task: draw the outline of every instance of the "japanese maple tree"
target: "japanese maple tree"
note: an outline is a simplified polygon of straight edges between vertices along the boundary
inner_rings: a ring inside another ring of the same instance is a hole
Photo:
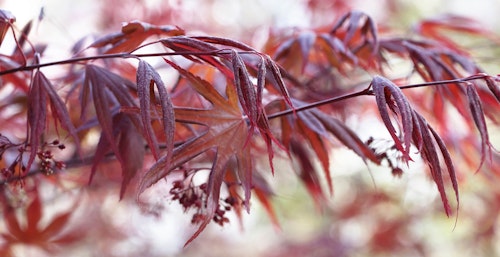
[[[370,170],[379,167],[397,177],[405,176],[408,168],[421,160],[440,198],[444,215],[459,220],[458,212],[471,206],[460,205],[460,186],[466,175],[476,173],[498,179],[500,165],[498,152],[493,147],[491,129],[498,129],[500,108],[500,77],[486,72],[474,58],[471,51],[455,37],[482,39],[493,45],[500,42],[496,35],[471,19],[452,15],[419,21],[410,37],[403,37],[363,12],[350,9],[343,0],[327,8],[335,18],[331,23],[311,28],[270,30],[262,47],[254,47],[248,37],[216,36],[212,28],[206,28],[207,34],[183,28],[182,24],[164,25],[175,22],[176,13],[162,16],[144,16],[144,21],[130,19],[113,32],[86,37],[74,44],[70,57],[47,62],[43,53],[52,46],[30,40],[35,20],[17,28],[15,14],[7,10],[0,10],[0,42],[15,42],[15,50],[0,56],[0,130],[1,182],[0,203],[4,225],[1,235],[3,256],[15,255],[15,245],[31,245],[45,253],[53,254],[92,235],[119,240],[127,233],[113,235],[84,229],[86,221],[68,222],[76,214],[71,211],[82,202],[97,208],[110,195],[103,190],[111,185],[118,205],[132,202],[144,209],[152,209],[150,200],[153,196],[180,203],[196,229],[185,241],[186,247],[197,240],[211,222],[223,226],[229,222],[228,213],[234,212],[240,220],[244,212],[251,212],[253,203],[260,202],[276,227],[281,226],[272,203],[275,193],[270,181],[275,174],[284,172],[279,163],[288,162],[319,210],[329,207],[329,197],[334,201],[336,164],[332,156],[336,149],[345,148],[357,155],[375,181],[378,175]],[[369,245],[374,252],[383,252],[400,247],[401,241],[386,241],[416,216],[394,222],[380,221],[387,230],[377,230]],[[70,207],[41,224],[47,190],[77,196]],[[387,137],[378,139],[379,133],[363,137],[346,121],[353,117],[377,117]],[[392,195],[370,192],[364,201],[357,196],[349,207],[337,210],[340,220],[358,215],[360,204],[388,202]],[[321,1],[309,1],[309,10],[319,12]],[[115,17],[109,16],[114,28],[120,26]],[[408,68],[395,67],[394,62],[404,63]],[[101,218],[92,216],[98,224],[106,224]],[[49,68],[58,70],[53,74],[46,72]]]

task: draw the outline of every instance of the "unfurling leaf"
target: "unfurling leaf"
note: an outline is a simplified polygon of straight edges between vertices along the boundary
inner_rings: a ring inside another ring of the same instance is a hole
[[[244,112],[249,118],[252,125],[256,125],[259,113],[257,106],[257,97],[255,88],[252,82],[251,82],[249,73],[243,60],[239,54],[235,50],[232,53],[232,60],[234,79],[234,84],[238,93],[238,98]]]

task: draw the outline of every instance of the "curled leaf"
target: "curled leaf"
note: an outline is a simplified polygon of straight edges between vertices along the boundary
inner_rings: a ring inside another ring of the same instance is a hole
[[[161,119],[163,126],[163,131],[166,138],[166,152],[167,158],[171,158],[173,147],[175,120],[173,106],[170,97],[164,84],[158,73],[146,61],[140,60],[137,72],[137,87],[140,104],[140,113],[145,130],[146,138],[154,156],[158,161],[159,157],[159,145],[151,124],[151,97],[155,97],[153,85],[155,85],[158,92],[159,98],[155,103],[158,103],[161,107]]]
[[[380,76],[375,76],[371,83],[376,100],[377,106],[383,122],[394,141],[396,147],[403,155],[403,157],[406,162],[410,159],[409,152],[411,144],[413,124],[412,123],[412,110],[408,101],[399,88],[394,83],[387,79]],[[391,120],[387,106],[397,115],[400,116],[402,128],[402,132],[403,142],[398,136]]]

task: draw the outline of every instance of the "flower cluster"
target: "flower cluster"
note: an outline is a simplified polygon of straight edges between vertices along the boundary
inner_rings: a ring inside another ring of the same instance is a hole
[[[207,206],[206,200],[207,198],[207,183],[203,183],[199,185],[194,184],[190,176],[185,175],[183,179],[173,181],[170,193],[172,196],[172,200],[178,201],[185,211],[192,209],[196,210],[192,217],[191,222],[193,224],[198,224],[206,219],[207,215],[205,211]],[[237,202],[231,195],[219,203],[217,209],[211,218],[213,222],[222,226],[230,220],[226,217],[226,213],[232,210],[232,208]]]
[[[17,148],[17,154],[16,158],[12,161],[8,167],[4,167],[0,169],[0,174],[3,180],[6,180],[17,177],[21,178],[27,172],[25,164],[23,161],[23,155],[29,151],[23,144],[15,144],[11,142],[8,138],[0,134],[0,159],[3,157],[4,153],[13,148]],[[54,155],[52,151],[46,148],[53,148],[57,147],[58,149],[63,150],[67,147],[58,140],[54,140],[50,143],[46,142],[44,143],[37,153],[37,158],[40,160],[39,167],[40,172],[46,175],[50,175],[54,173],[54,169],[60,170],[65,168],[65,163],[61,161],[54,159]]]

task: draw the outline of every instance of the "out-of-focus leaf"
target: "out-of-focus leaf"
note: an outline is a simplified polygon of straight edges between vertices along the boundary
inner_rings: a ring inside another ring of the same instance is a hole
[[[132,123],[129,117],[123,113],[114,114],[113,121],[113,138],[118,144],[119,152],[115,153],[120,163],[123,178],[120,193],[120,200],[124,197],[127,188],[130,183],[135,177],[138,171],[142,168],[144,160],[145,151],[144,147],[140,147],[143,145],[142,135],[138,132],[136,127]],[[100,162],[104,159],[106,155],[111,149],[109,141],[105,135],[101,134],[95,153],[89,181],[91,183]]]
[[[499,43],[500,39],[496,37],[494,32],[490,31],[483,25],[473,19],[457,15],[447,14],[436,18],[427,19],[420,22],[414,26],[414,30],[418,33],[427,38],[433,39],[454,50],[465,53],[458,44],[448,37],[446,32],[450,32],[461,33],[465,35],[474,35],[489,39],[495,42]]]
[[[342,16],[339,20],[334,26],[329,33],[340,36],[346,45],[349,43],[354,52],[356,52],[362,48],[367,45],[371,47],[371,54],[374,55],[378,52],[379,44],[378,39],[378,35],[376,25],[372,18],[366,14],[362,12],[356,11],[351,11]],[[341,29],[345,26],[346,28],[342,36],[340,33]]]
[[[11,28],[16,19],[14,15],[9,11],[1,9],[0,10],[0,46],[3,41],[6,34],[9,28]]]
[[[195,39],[208,43],[221,45],[228,46],[246,51],[256,51],[256,50],[249,46],[241,42],[236,41],[228,38],[215,37],[211,36],[194,36],[193,39]]]
[[[302,110],[293,116],[285,116],[281,118],[281,143],[286,147],[288,151],[293,151],[291,149],[293,141],[297,144],[302,144],[307,143],[315,154],[321,164],[327,183],[330,193],[333,193],[333,188],[330,169],[329,156],[329,149],[331,145],[326,144],[330,139],[330,133],[345,146],[352,150],[357,154],[365,161],[370,160],[375,163],[380,163],[380,160],[370,147],[365,143],[352,131],[340,121],[317,109]],[[285,105],[284,100],[271,102],[267,107],[270,108],[274,105],[278,105],[283,109]],[[297,100],[292,100],[295,106],[299,107],[305,104]],[[312,183],[317,180],[311,180],[308,182]],[[319,203],[323,199],[317,199]],[[315,172],[315,170],[311,170],[308,172]],[[308,175],[303,178],[309,178]],[[317,195],[311,195],[314,197]]]
[[[283,67],[293,74],[300,74],[305,72],[305,69],[309,62],[316,39],[316,34],[311,31],[303,31],[283,42],[276,50],[274,54],[274,59],[282,64]]]
[[[182,55],[192,61],[197,62],[200,60],[209,64],[216,68],[229,79],[234,79],[234,76],[230,69],[216,57],[212,55],[205,53],[218,51],[219,49],[211,44],[194,38],[183,36],[176,36],[159,41],[165,46],[177,52],[189,52]],[[195,53],[200,53],[196,55]]]
[[[366,145],[356,134],[343,123],[339,120],[332,117],[327,116],[325,113],[315,110],[314,114],[321,122],[327,131],[329,132],[344,145],[353,151],[365,161],[369,160],[376,164],[381,162],[371,148]]]
[[[279,222],[276,214],[273,207],[270,199],[274,194],[267,182],[258,174],[260,173],[254,173],[254,177],[252,178],[252,182],[254,186],[253,191],[259,201],[260,201],[271,220],[274,226],[277,230],[281,230]]]
[[[20,213],[20,217],[17,216],[14,209],[10,208],[4,210],[4,218],[8,230],[7,233],[2,233],[1,235],[6,241],[6,247],[11,248],[16,245],[23,244],[28,244],[39,247],[49,252],[53,249],[55,240],[56,241],[67,236],[71,233],[77,234],[66,227],[76,205],[76,202],[73,206],[73,208],[56,216],[53,220],[48,220],[48,225],[42,226],[41,222],[43,214],[43,209],[42,202],[39,195],[39,191],[35,191],[30,204]],[[75,239],[82,239],[82,234],[79,230],[78,235]],[[19,220],[27,220],[22,226]]]
[[[127,115],[121,113],[114,116],[114,122],[119,124],[113,124],[118,138],[118,143],[121,158],[124,162],[121,164],[122,168],[122,176],[123,178],[120,193],[120,197],[123,198],[125,194],[127,187],[136,176],[137,172],[141,170],[143,166],[145,152],[145,148],[140,146],[144,145],[142,136],[137,129],[131,122]]]
[[[472,84],[468,84],[466,88],[466,92],[469,103],[469,107],[475,124],[481,136],[481,162],[478,168],[479,171],[488,153],[491,157],[491,144],[487,127],[482,106],[481,101],[477,92],[475,88]]]
[[[325,197],[321,188],[320,178],[319,178],[312,162],[312,158],[307,152],[303,144],[295,140],[291,140],[290,151],[292,156],[296,158],[299,166],[295,169],[300,179],[305,185],[307,189],[311,195],[314,201],[317,208],[320,209],[325,201]]]
[[[30,234],[36,234],[38,229],[38,224],[41,219],[42,215],[42,208],[40,198],[38,194],[37,195],[36,193],[34,198],[28,207],[26,211],[27,217],[27,221],[26,232]]]
[[[358,60],[356,56],[352,53],[340,39],[336,37],[326,33],[322,33],[318,35],[317,42],[319,46],[323,49],[325,55],[331,65],[336,68],[341,72],[344,72],[345,68],[346,68],[347,64],[357,64]]]
[[[20,240],[23,236],[23,231],[21,228],[18,218],[17,218],[15,210],[12,208],[6,208],[3,212],[3,218],[8,231],[7,230],[8,234],[5,234],[4,237],[8,235],[10,240]]]
[[[121,192],[121,198],[124,195],[127,185],[141,167],[144,154],[144,147],[138,135],[142,132],[142,124],[137,116],[132,114],[127,116],[118,113],[119,108],[137,108],[131,96],[127,91],[130,88],[134,88],[133,83],[103,68],[92,65],[86,65],[83,93],[86,94],[91,93],[94,106],[96,110],[96,116],[102,130],[101,135],[96,150],[90,176],[89,183],[91,182],[96,171],[98,165],[103,159],[109,150],[111,149],[120,163],[122,170],[123,178]],[[86,104],[83,101],[81,109],[85,109]],[[133,143],[135,147],[130,147]]]
[[[33,79],[30,89],[28,97],[28,114],[29,136],[30,153],[29,158],[26,165],[26,171],[29,171],[35,159],[39,147],[41,143],[40,141],[41,137],[45,130],[46,126],[47,99],[47,95],[44,91],[44,83],[48,83],[48,81],[40,72],[36,72]]]
[[[59,121],[63,129],[65,129],[73,139],[75,143],[75,147],[76,146],[78,150],[80,146],[79,139],[76,129],[73,124],[65,104],[55,90],[52,84],[41,72],[37,72],[35,76],[40,76],[41,84],[48,97],[50,103],[51,109],[51,113],[55,120]]]
[[[102,133],[105,137],[114,153],[119,153],[118,144],[115,139],[113,135],[113,130],[112,119],[113,115],[112,111],[113,105],[113,99],[106,86],[104,80],[107,78],[103,76],[106,73],[96,66],[91,65],[87,65],[86,68],[84,87],[91,88],[92,97],[94,106],[95,106],[97,119],[98,120],[102,130]],[[122,163],[121,156],[117,155],[118,160]]]
[[[130,21],[132,22],[123,23],[121,32],[113,33],[98,39],[89,46],[97,48],[106,46],[107,44],[112,46],[104,52],[109,54],[113,53],[130,52],[134,50],[149,37],[154,35],[173,36],[183,35],[184,31],[178,27],[170,25],[159,26],[151,25],[151,24],[139,21]]]

